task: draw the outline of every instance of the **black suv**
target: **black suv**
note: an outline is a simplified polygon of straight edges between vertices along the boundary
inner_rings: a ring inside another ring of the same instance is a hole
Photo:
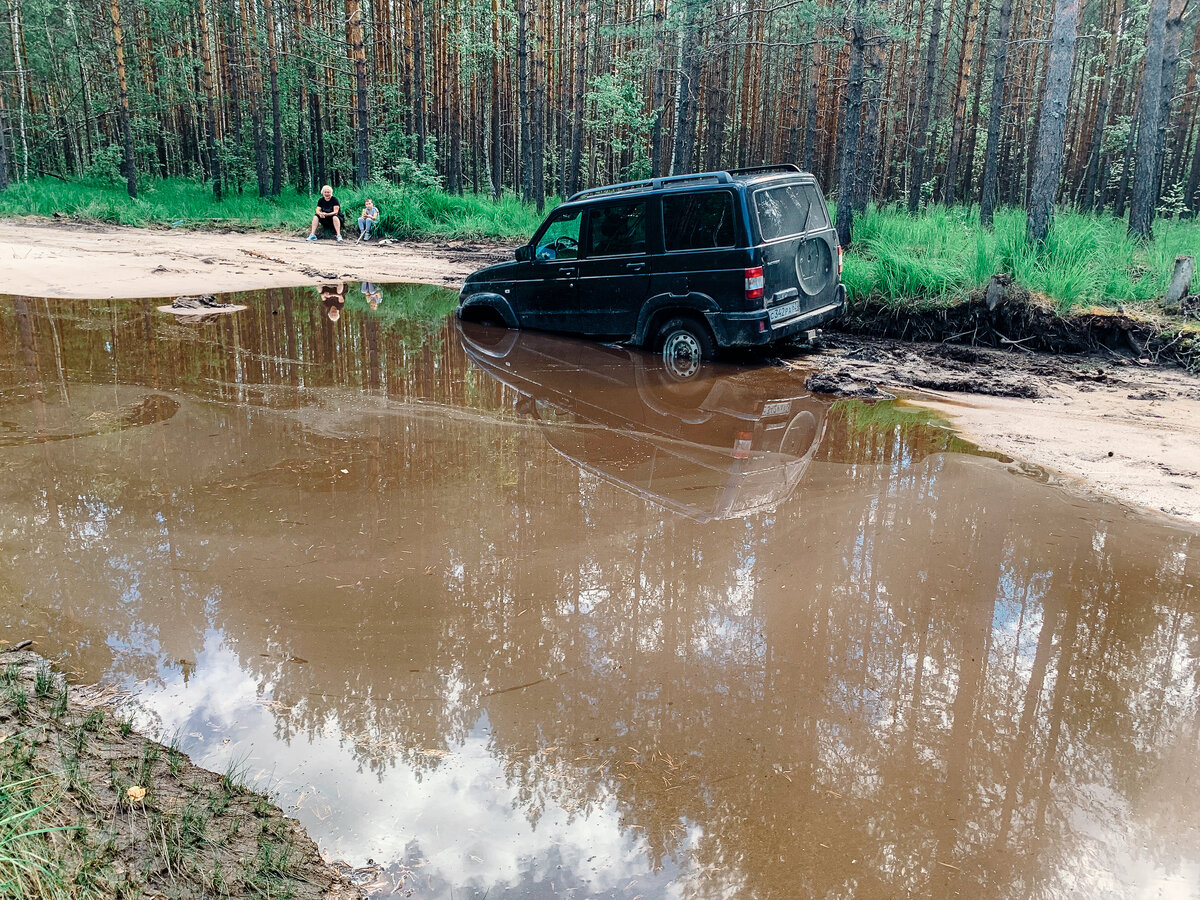
[[[720,347],[763,345],[810,332],[843,311],[846,290],[840,282],[841,254],[824,199],[814,177],[791,164],[659,178],[597,188],[576,193],[548,216],[529,244],[516,249],[516,261],[489,266],[468,276],[460,293],[458,314],[461,319],[614,339],[661,351],[666,362],[683,373]]]

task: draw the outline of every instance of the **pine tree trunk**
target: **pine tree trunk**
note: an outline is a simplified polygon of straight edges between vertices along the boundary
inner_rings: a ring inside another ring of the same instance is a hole
[[[1195,214],[1200,212],[1200,133],[1194,143],[1194,150],[1189,172],[1189,176],[1185,190],[1185,198],[1189,209]]]
[[[883,34],[876,34],[874,43],[871,49],[867,83],[871,87],[866,106],[866,118],[862,138],[859,143],[855,166],[854,211],[864,212],[871,198],[878,153],[880,111],[883,89]]]
[[[1170,118],[1170,110],[1174,94],[1175,73],[1179,55],[1182,27],[1182,19],[1188,0],[1169,0],[1168,12],[1164,28],[1164,43],[1162,69],[1160,84],[1158,133],[1156,139],[1155,154],[1157,162],[1155,173],[1153,195],[1155,205],[1162,194],[1162,183],[1165,164],[1166,136]]]
[[[128,193],[131,199],[137,199],[137,176],[133,152],[133,143],[126,72],[119,0],[111,0],[110,8],[112,21],[112,33],[115,49],[115,60],[118,78],[119,98],[119,111],[124,152],[124,169]],[[14,10],[14,40],[16,37],[15,14]]]
[[[686,0],[685,24],[680,33],[680,72],[678,82],[676,103],[677,111],[672,157],[671,174],[684,174],[692,170],[695,149],[697,93],[700,67],[700,47],[697,6],[696,0]]]
[[[584,138],[583,129],[588,51],[588,27],[589,5],[588,0],[580,0],[577,12],[578,26],[574,80],[574,104],[571,128],[571,138],[570,161],[568,172],[568,184],[564,193],[569,197],[581,188],[581,164]]]
[[[425,69],[424,50],[424,13],[422,0],[410,0],[413,47],[413,101],[417,140],[417,164],[423,166],[426,159],[426,122],[424,73]]]
[[[252,140],[255,160],[259,197],[266,197],[270,195],[270,174],[267,155],[265,132],[262,109],[261,72],[257,55],[257,38],[256,29],[251,19],[247,0],[239,0],[241,34],[239,38],[235,38],[239,44],[245,43],[244,49],[246,54],[244,67],[248,78],[248,91],[252,122]]]
[[[999,19],[989,116],[983,181],[981,193],[980,216],[982,226],[990,231],[993,221],[993,213],[996,203],[999,148],[1009,39],[1013,6],[1013,0],[1002,0]]]
[[[223,199],[222,168],[216,140],[216,107],[213,64],[211,52],[208,16],[206,0],[197,0],[197,14],[199,19],[202,69],[202,85],[205,103],[205,127],[207,150],[212,177],[214,198],[219,202]]]
[[[654,11],[654,31],[653,36],[654,70],[651,102],[653,121],[650,140],[650,154],[651,176],[657,178],[662,174],[662,144],[664,108],[666,54],[665,23],[667,0],[655,0]]]
[[[958,78],[954,97],[952,119],[952,134],[942,193],[943,202],[952,206],[956,200],[958,170],[964,137],[967,96],[972,73],[975,36],[978,19],[978,8],[979,0],[968,0],[967,20],[964,30],[960,54],[960,62]]]
[[[350,60],[354,68],[356,92],[355,123],[356,127],[355,184],[359,187],[365,185],[369,177],[369,125],[367,69],[364,41],[361,3],[357,0],[345,0],[345,7],[349,44]]]
[[[818,94],[816,82],[816,77],[820,64],[820,59],[810,46],[808,50],[807,79],[807,100],[805,118],[804,152],[802,165],[803,171],[812,172],[815,162],[815,149],[818,127]]]
[[[836,216],[836,228],[840,245],[844,248],[851,247],[855,184],[855,162],[857,158],[862,111],[864,38],[864,0],[855,0],[849,45],[849,59],[845,106],[839,143],[841,150],[840,174]]]
[[[980,34],[978,62],[975,78],[969,127],[966,133],[966,145],[962,162],[963,172],[962,195],[967,202],[971,202],[972,193],[976,171],[974,166],[977,146],[980,107],[988,53],[990,16],[992,8],[991,0],[982,0],[984,11],[983,21],[979,30]]]
[[[1027,218],[1028,237],[1038,244],[1043,243],[1052,225],[1054,208],[1061,177],[1067,115],[1071,85],[1070,80],[1074,62],[1077,31],[1079,0],[1056,0],[1043,98],[1040,111],[1037,148]]]
[[[5,135],[5,126],[7,119],[7,111],[3,96],[3,92],[0,90],[0,192],[6,191],[9,183],[8,168],[8,158],[7,145]]]
[[[275,0],[264,0],[265,24],[267,35],[269,78],[272,108],[272,162],[271,195],[277,198],[281,194],[283,174],[283,146],[281,105],[279,89],[277,36],[275,32],[274,5]]]
[[[920,97],[916,137],[911,160],[908,205],[909,212],[916,212],[919,207],[925,178],[925,165],[930,126],[930,109],[935,89],[937,68],[937,55],[943,12],[943,0],[934,0],[930,18],[930,29],[929,38],[926,48],[926,58],[924,78],[924,89]]]
[[[503,179],[500,94],[500,23],[499,0],[491,0],[492,20],[491,24],[492,44],[491,89],[491,160],[491,182],[493,199],[499,199],[503,191]]]
[[[1115,25],[1106,57],[1104,74],[1091,139],[1087,165],[1084,176],[1081,204],[1082,210],[1090,212],[1096,205],[1096,197],[1104,133],[1106,128],[1116,65],[1117,54],[1124,28],[1125,18],[1123,0],[1115,0]]]
[[[1168,7],[1168,0],[1150,0],[1147,39],[1138,104],[1138,125],[1134,175],[1128,232],[1137,238],[1147,240],[1151,237],[1155,203],[1154,189],[1157,177],[1158,164],[1157,153],[1165,29]]]
[[[517,0],[516,4],[518,33],[517,38],[519,100],[520,120],[520,146],[522,200],[527,203],[532,201],[533,190],[532,116],[530,94],[528,48],[528,0]]]

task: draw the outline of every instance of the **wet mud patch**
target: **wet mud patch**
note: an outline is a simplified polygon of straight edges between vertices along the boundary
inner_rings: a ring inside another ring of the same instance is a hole
[[[71,684],[31,649],[0,653],[0,882],[25,897],[95,897],[146,896],[176,898],[203,896],[325,898],[348,900],[362,896],[348,878],[327,865],[300,826],[265,797],[240,784],[236,769],[222,775],[195,766],[180,750],[140,736],[116,711],[117,694]]]
[[[1124,389],[1131,399],[1160,400],[1168,397],[1160,390],[1143,388],[1143,374],[1157,368],[1141,359],[1126,356],[1088,352],[1057,354],[946,343],[936,343],[836,332],[824,336],[820,353],[798,352],[782,360],[784,365],[811,370],[806,382],[810,390],[842,396],[870,399],[886,398],[897,388],[1036,400],[1054,396],[1061,385],[1071,385],[1082,391]]]

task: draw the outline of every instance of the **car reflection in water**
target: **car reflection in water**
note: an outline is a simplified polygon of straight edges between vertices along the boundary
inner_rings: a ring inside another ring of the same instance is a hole
[[[668,370],[660,355],[541,333],[459,321],[459,337],[469,357],[481,370],[521,394],[515,410],[536,420],[549,444],[579,467],[652,502],[702,522],[767,512],[789,496],[808,468],[823,435],[829,403],[806,391],[802,374],[775,367],[748,368],[705,362],[700,368]]]

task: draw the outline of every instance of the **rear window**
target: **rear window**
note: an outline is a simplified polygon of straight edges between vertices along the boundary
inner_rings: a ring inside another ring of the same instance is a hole
[[[611,205],[592,209],[589,214],[590,219],[588,253],[590,257],[646,253],[646,202],[642,200],[630,203]]]
[[[807,184],[790,184],[758,191],[754,195],[760,230],[763,240],[770,241],[799,234],[816,229],[828,227],[828,215],[819,193],[814,186]]]
[[[735,240],[733,195],[725,191],[663,196],[663,220],[665,247],[666,251],[692,250],[733,247]]]

